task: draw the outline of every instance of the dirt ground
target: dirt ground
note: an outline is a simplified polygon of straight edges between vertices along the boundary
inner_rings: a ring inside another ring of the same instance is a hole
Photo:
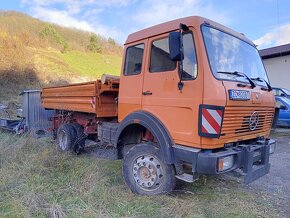
[[[286,217],[290,217],[290,129],[278,129],[271,132],[271,138],[276,139],[277,145],[275,153],[270,157],[271,168],[270,169],[270,173],[257,180],[245,187],[247,189],[254,191],[261,191],[269,194],[273,198],[269,200],[274,203],[274,204],[280,211],[286,215]]]

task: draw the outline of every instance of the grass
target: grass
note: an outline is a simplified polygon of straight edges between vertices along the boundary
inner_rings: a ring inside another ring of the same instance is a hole
[[[8,105],[9,110],[16,108],[9,105],[21,105],[21,99],[19,95],[23,90],[32,89],[38,89],[49,86],[65,85],[73,83],[84,82],[99,79],[103,73],[116,75],[120,74],[122,56],[121,58],[122,47],[116,43],[113,39],[107,39],[101,36],[75,29],[67,28],[53,24],[49,24],[21,13],[0,11],[0,103]],[[101,48],[101,53],[94,52],[90,52],[87,48],[90,43],[90,39],[92,36],[96,39],[94,43]]]
[[[121,57],[116,55],[108,55],[95,53],[91,53],[79,51],[70,51],[63,53],[52,48],[48,49],[27,47],[26,49],[30,55],[29,56],[29,61],[24,58],[19,58],[18,66],[13,65],[8,67],[0,67],[0,103],[8,105],[15,104],[21,105],[21,98],[19,95],[23,90],[34,89],[41,89],[42,87],[62,85],[84,82],[99,79],[103,73],[104,74],[120,75],[121,63]],[[12,59],[13,55],[11,53],[7,59]],[[8,60],[6,63],[12,63],[12,61]]]
[[[97,35],[93,34],[93,33],[73,28],[68,28],[54,24],[48,23],[19,12],[13,11],[0,11],[0,39],[2,35],[3,36],[8,35],[21,38],[21,39],[26,45],[34,47],[45,47],[49,46],[63,50],[62,42],[66,42],[69,50],[87,51],[88,45],[90,44],[90,40],[92,36],[97,37],[98,41],[98,45],[101,49],[103,53],[107,53],[121,55],[122,47],[113,40],[111,39],[106,39],[105,36]]]
[[[59,80],[66,81],[67,83],[90,80],[99,78],[104,73],[111,73],[117,76],[120,72],[122,47],[111,38],[107,39],[102,36],[76,29],[62,27],[54,24],[50,24],[21,13],[10,11],[0,11],[0,76],[2,71],[17,71],[25,73],[28,70],[33,70],[37,76],[41,85],[52,84]],[[98,52],[90,52],[88,48],[94,38],[93,44],[99,48]]]
[[[76,51],[60,54],[60,56],[71,68],[74,72],[78,72],[81,75],[87,76],[91,78],[100,78],[101,75],[105,73],[108,74],[116,75],[120,75],[121,65],[121,57],[116,55],[103,55],[96,53],[87,53]]]
[[[34,49],[34,65],[39,75],[39,79],[43,82],[43,85],[51,84],[55,85],[55,81],[65,81],[68,83],[84,82],[86,81],[95,80],[101,77],[101,75],[105,73],[115,75],[120,75],[121,63],[122,57],[115,55],[108,55],[95,53],[91,53],[78,51],[69,51],[65,53],[62,53],[54,49]]]
[[[260,193],[252,193],[242,188],[240,184],[222,178],[204,177],[192,184],[179,183],[176,190],[171,194],[151,197],[133,195],[124,183],[122,176],[122,161],[113,161],[98,159],[81,155],[77,156],[72,154],[59,152],[53,142],[48,139],[34,139],[28,136],[19,137],[5,133],[0,133],[0,210],[0,217],[121,217],[272,217],[277,215],[266,194]]]

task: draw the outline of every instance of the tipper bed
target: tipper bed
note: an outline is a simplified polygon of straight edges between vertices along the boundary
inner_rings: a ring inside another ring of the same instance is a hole
[[[51,109],[56,109],[61,110],[82,112],[91,113],[95,113],[97,117],[113,117],[117,116],[117,100],[119,89],[119,78],[114,76],[103,75],[102,79],[90,82],[74,84],[65,86],[43,88],[41,95],[42,97],[42,104],[44,108]]]

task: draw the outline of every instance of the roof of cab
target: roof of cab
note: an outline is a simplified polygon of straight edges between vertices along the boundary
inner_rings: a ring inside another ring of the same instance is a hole
[[[205,18],[198,16],[191,16],[183,18],[182,18],[163,23],[144,29],[133,33],[129,35],[124,45],[128,44],[148,38],[154,36],[162,34],[167,32],[174,31],[179,29],[179,24],[182,23],[188,25],[186,26],[198,27],[202,24],[205,23],[209,25],[217,28],[231,34],[232,35],[245,41],[254,46],[253,42],[246,37],[244,35],[222,25],[206,18]]]

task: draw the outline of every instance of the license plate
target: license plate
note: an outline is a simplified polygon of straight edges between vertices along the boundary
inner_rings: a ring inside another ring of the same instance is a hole
[[[240,90],[229,90],[229,96],[230,100],[250,100],[250,91]]]

